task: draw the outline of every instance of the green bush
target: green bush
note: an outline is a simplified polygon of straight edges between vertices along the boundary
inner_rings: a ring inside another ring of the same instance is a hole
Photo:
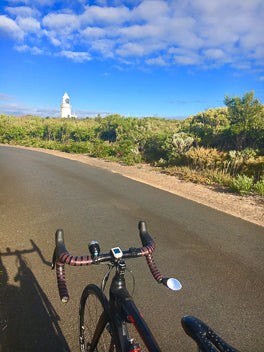
[[[88,142],[69,142],[69,143],[61,145],[59,148],[59,150],[64,152],[71,153],[90,153],[91,149],[91,144]]]
[[[233,180],[230,186],[231,186],[231,189],[237,193],[238,193],[243,196],[249,194],[252,188],[253,184],[253,177],[249,177],[244,175],[238,175],[237,178],[233,179]]]
[[[154,163],[161,159],[165,159],[166,157],[166,151],[164,151],[162,147],[164,143],[165,137],[164,135],[158,134],[154,134],[147,137],[142,144],[141,148],[143,156],[145,161],[149,163]]]
[[[263,179],[259,181],[254,185],[254,187],[253,188],[255,193],[256,193],[263,197],[264,195],[264,179]]]
[[[91,157],[102,158],[106,158],[110,156],[115,156],[116,154],[116,153],[112,145],[108,142],[103,142],[96,140],[92,146],[92,148],[90,154]]]

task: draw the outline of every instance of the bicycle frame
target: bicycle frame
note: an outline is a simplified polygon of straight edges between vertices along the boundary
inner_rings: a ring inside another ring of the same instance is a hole
[[[65,303],[69,301],[69,296],[67,288],[64,268],[64,264],[75,266],[87,266],[92,264],[111,263],[110,267],[116,267],[116,273],[112,280],[109,291],[109,302],[103,293],[104,288],[109,276],[110,269],[103,280],[101,289],[95,285],[89,285],[84,289],[80,306],[80,343],[81,351],[85,351],[84,343],[86,342],[82,334],[83,325],[82,308],[82,299],[85,305],[87,295],[86,289],[90,289],[99,299],[103,309],[91,341],[89,351],[94,351],[104,329],[108,328],[107,323],[110,323],[111,342],[109,348],[109,352],[113,350],[114,344],[118,352],[135,352],[140,351],[139,345],[130,338],[125,324],[133,323],[137,331],[149,352],[161,352],[160,348],[126,288],[125,277],[126,266],[124,258],[135,258],[145,256],[151,273],[156,281],[163,284],[173,291],[181,290],[181,285],[179,281],[173,278],[164,278],[159,271],[156,265],[152,254],[155,249],[155,243],[148,233],[145,221],[140,221],[138,225],[142,247],[138,248],[133,248],[123,251],[118,247],[112,248],[110,253],[100,254],[100,247],[96,241],[90,243],[89,248],[91,255],[79,256],[73,256],[69,254],[65,246],[64,239],[64,234],[62,229],[56,230],[55,239],[56,246],[53,254],[52,263],[52,269],[56,268],[57,280],[60,298]],[[216,347],[219,351],[226,352],[239,352],[222,339],[208,326],[200,320],[192,316],[182,317],[182,325],[185,331],[197,344],[199,350],[207,352],[217,352]]]
[[[146,347],[151,352],[159,352],[161,351],[156,341],[134,302],[126,287],[125,276],[126,265],[123,259],[115,263],[116,271],[115,275],[112,280],[109,291],[109,300],[108,307],[105,307],[108,315],[108,317],[103,313],[96,328],[92,344],[97,342],[97,341],[100,336],[100,331],[102,331],[108,319],[109,319],[111,326],[113,339],[119,351],[124,352],[140,351],[128,337],[125,327],[126,323],[133,324]]]

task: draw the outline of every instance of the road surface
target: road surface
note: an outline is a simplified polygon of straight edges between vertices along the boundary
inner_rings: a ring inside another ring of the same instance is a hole
[[[66,246],[70,253],[77,255],[86,254],[89,241],[96,239],[104,252],[116,246],[126,249],[133,246],[140,246],[137,227],[138,220],[147,220],[149,231],[157,245],[154,257],[161,272],[168,276],[174,276],[182,283],[183,289],[178,292],[170,291],[153,280],[144,258],[127,263],[132,268],[136,279],[135,301],[149,324],[163,351],[196,351],[195,345],[181,328],[180,320],[183,315],[194,315],[205,321],[228,342],[241,351],[264,352],[264,320],[263,316],[264,298],[264,243],[263,228],[169,193],[110,172],[73,161],[38,152],[2,146],[0,150],[0,216],[1,220],[0,235],[0,315],[2,335],[2,351],[78,351],[78,308],[81,292],[85,285],[91,282],[99,284],[106,267],[66,267],[66,273],[71,300],[66,305],[60,302],[57,291],[55,273],[49,269],[54,246],[54,234],[57,228],[64,228]]]

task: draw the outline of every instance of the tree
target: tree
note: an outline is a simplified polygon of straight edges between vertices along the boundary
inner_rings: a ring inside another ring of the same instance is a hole
[[[249,143],[250,135],[258,129],[263,122],[263,107],[258,100],[259,99],[254,99],[254,91],[246,92],[243,97],[233,97],[225,96],[225,103],[228,108],[228,116],[230,120],[230,134],[234,139],[234,147],[239,150],[250,146]]]

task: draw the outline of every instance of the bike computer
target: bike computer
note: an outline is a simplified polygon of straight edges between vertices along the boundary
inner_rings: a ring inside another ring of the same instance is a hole
[[[118,259],[122,258],[123,254],[121,249],[118,247],[114,247],[116,248],[112,248],[111,251],[111,252],[114,257],[114,258]]]

